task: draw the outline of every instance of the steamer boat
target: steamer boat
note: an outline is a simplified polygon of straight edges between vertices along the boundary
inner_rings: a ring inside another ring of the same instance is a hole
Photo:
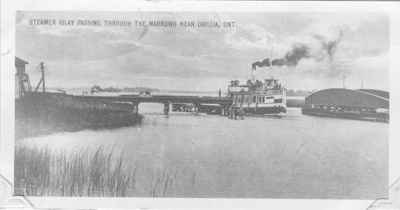
[[[228,95],[233,99],[232,108],[242,110],[246,114],[271,115],[277,115],[286,113],[286,88],[282,86],[277,79],[271,78],[263,81],[257,80],[248,80],[245,84],[241,84],[240,81],[236,80],[231,81],[228,87]]]

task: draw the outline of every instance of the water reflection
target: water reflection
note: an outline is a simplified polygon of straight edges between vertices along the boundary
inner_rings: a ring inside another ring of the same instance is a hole
[[[291,197],[302,198],[372,198],[385,196],[387,183],[388,124],[360,121],[303,116],[299,109],[289,109],[287,116],[278,119],[267,117],[247,117],[243,120],[231,120],[226,117],[211,115],[194,115],[190,113],[170,114],[168,117],[162,114],[162,106],[155,104],[144,104],[139,107],[145,117],[141,125],[107,130],[88,130],[77,132],[67,132],[21,140],[18,144],[39,147],[47,147],[53,150],[74,151],[84,148],[96,148],[100,146],[116,149],[124,154],[124,158],[138,169],[135,189],[129,191],[129,196],[167,196],[190,197],[262,197],[285,198]],[[168,189],[158,189],[156,182],[169,182]]]

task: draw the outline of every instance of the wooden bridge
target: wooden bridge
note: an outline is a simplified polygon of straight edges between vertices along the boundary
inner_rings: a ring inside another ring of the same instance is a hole
[[[154,95],[150,96],[134,95],[120,95],[116,96],[73,96],[77,99],[86,101],[109,102],[131,103],[134,107],[134,111],[138,113],[138,105],[141,103],[158,103],[164,105],[164,114],[168,114],[171,110],[171,106],[174,104],[190,104],[194,106],[194,111],[198,111],[201,106],[208,105],[213,105],[218,106],[221,111],[221,114],[225,114],[229,108],[232,104],[232,99],[228,97],[222,97],[200,96],[192,96],[170,95]]]

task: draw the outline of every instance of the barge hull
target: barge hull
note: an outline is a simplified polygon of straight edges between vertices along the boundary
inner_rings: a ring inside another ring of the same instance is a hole
[[[243,108],[245,113],[252,114],[260,115],[264,115],[277,114],[286,113],[286,108],[282,106],[277,106],[275,107],[265,107],[249,108],[245,107]]]
[[[54,93],[29,93],[22,97],[15,100],[15,121],[16,131],[15,135],[16,139],[46,134],[63,131],[75,131],[86,129],[115,128],[132,125],[141,122],[142,116],[135,112],[133,104],[111,102],[107,102],[64,94]]]
[[[389,122],[389,115],[385,113],[378,113],[358,112],[352,112],[332,111],[313,108],[302,108],[302,114],[323,117],[339,118],[348,119],[361,120],[370,121],[385,122]]]

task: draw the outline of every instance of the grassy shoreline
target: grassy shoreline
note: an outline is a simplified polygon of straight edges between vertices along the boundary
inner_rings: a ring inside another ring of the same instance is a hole
[[[15,155],[15,173],[14,177],[15,189],[15,195],[42,196],[103,197],[126,197],[131,196],[164,197],[174,193],[178,170],[171,170],[167,168],[150,173],[151,182],[146,185],[140,185],[141,190],[137,188],[138,170],[138,165],[125,160],[124,153],[113,148],[107,149],[101,145],[93,150],[89,149],[84,149],[71,152],[61,151],[53,151],[46,147],[44,148],[21,146],[16,146]]]
[[[63,151],[57,153],[47,148],[32,148],[24,146],[18,146],[15,152],[15,174],[16,192],[32,196],[123,196],[127,196],[128,189],[135,189],[136,168],[128,164],[123,158],[123,154],[113,149],[107,150],[103,147],[98,147],[95,151],[91,153],[87,150],[81,150],[73,152],[69,154]]]

